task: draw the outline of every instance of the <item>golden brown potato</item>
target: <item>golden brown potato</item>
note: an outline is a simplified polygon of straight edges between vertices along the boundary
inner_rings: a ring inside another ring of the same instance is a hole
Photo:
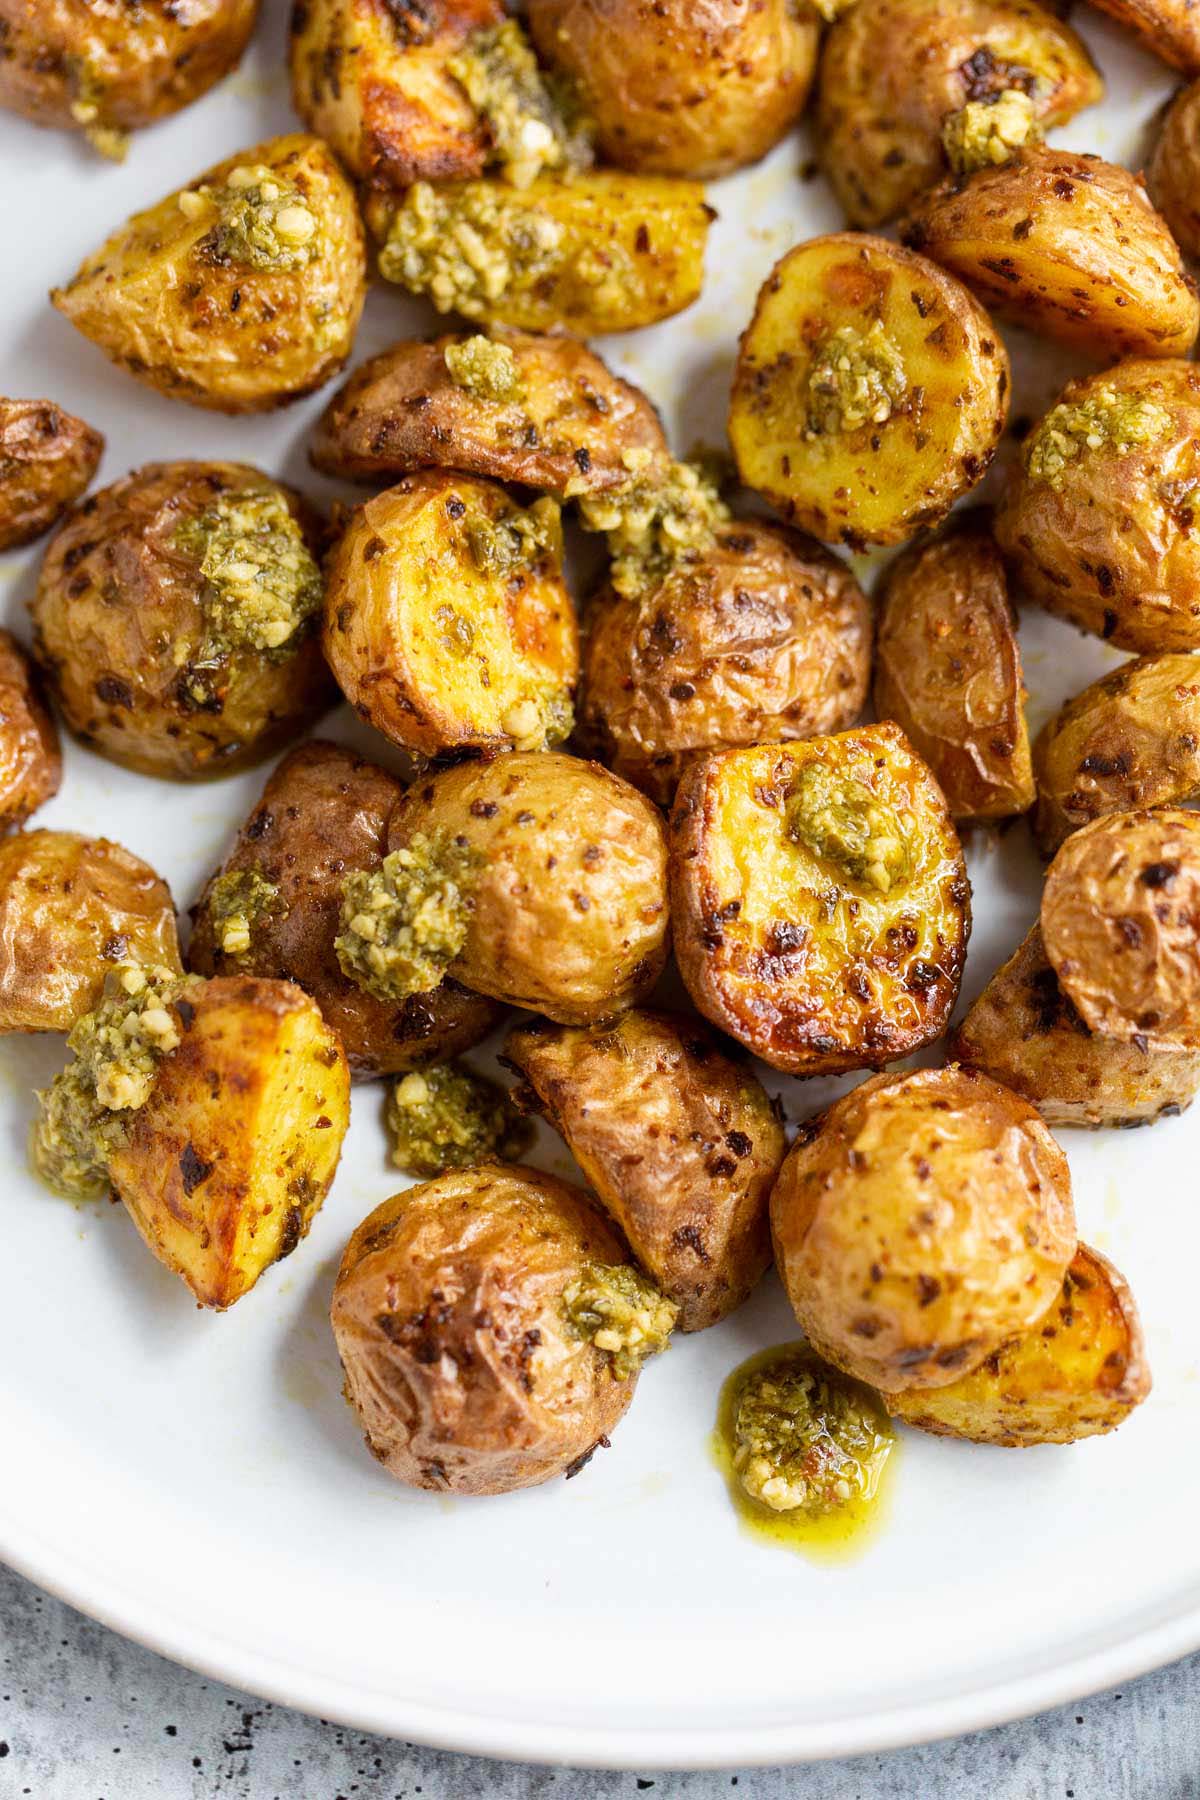
[[[65,1031],[99,1002],[107,972],[127,962],[180,970],[175,910],[168,887],[148,865],[116,843],[71,832],[38,829],[0,840],[0,1032]]]
[[[910,1425],[936,1434],[1011,1447],[1070,1443],[1114,1430],[1150,1393],[1151,1381],[1140,1320],[1129,1285],[1106,1258],[1081,1243],[1064,1279],[1061,1292],[1043,1319],[988,1357],[977,1369],[942,1388],[889,1394],[888,1411]]]
[[[1045,952],[1062,987],[1091,1031],[1160,1049],[1178,1042],[1200,1048],[1200,814],[1173,807],[1109,815],[1082,828],[1064,841],[1047,872],[1039,913]]]
[[[1200,21],[1196,18],[1191,0],[1094,0],[1099,7],[1137,36],[1144,48],[1165,62],[1191,76],[1200,73]]]
[[[70,282],[50,295],[57,309],[119,366],[161,393],[203,407],[231,413],[266,411],[317,389],[342,367],[350,352],[365,296],[365,247],[354,194],[328,148],[318,139],[297,132],[237,152],[149,209],[135,214],[83,262]]]
[[[182,462],[147,465],[93,496],[73,512],[47,550],[34,600],[34,652],[69,728],[95,751],[139,772],[186,780],[216,774],[260,760],[319,716],[334,700],[334,688],[314,629],[322,600],[321,527],[300,497],[244,464]]]
[[[663,582],[622,596],[608,588],[593,601],[587,621],[579,734],[599,759],[662,805],[669,805],[682,769],[694,755],[712,749],[825,734],[849,727],[862,711],[869,677],[872,629],[871,609],[848,566],[799,534],[749,520],[719,528],[711,549],[677,563]]]
[[[774,1067],[805,1076],[881,1066],[913,1052],[944,1032],[958,990],[970,926],[970,891],[961,849],[939,788],[894,723],[884,723],[805,743],[716,752],[694,762],[681,779],[671,820],[670,892],[677,961],[692,999],[705,1016]]]
[[[1154,1050],[1146,1041],[1128,1041],[1092,1034],[1063,990],[1045,954],[1040,928],[1035,926],[970,1008],[949,1042],[949,1055],[1002,1083],[1036,1106],[1050,1126],[1134,1127],[1185,1111],[1200,1086],[1200,1052],[1178,1044]]]
[[[388,849],[405,848],[418,836],[464,842],[473,867],[465,941],[448,972],[469,988],[569,1024],[600,1023],[638,1003],[653,988],[667,955],[666,848],[660,816],[642,795],[599,765],[544,751],[458,765],[414,784],[391,818]]]
[[[536,749],[563,741],[571,729],[579,657],[576,617],[562,573],[562,538],[558,506],[544,497],[525,510],[495,483],[440,470],[428,470],[405,478],[356,509],[331,559],[327,571],[323,640],[326,658],[343,692],[363,718],[397,744],[429,756],[464,750]]]
[[[1193,260],[1200,257],[1200,83],[1196,81],[1178,92],[1164,119],[1147,172],[1147,186],[1153,203],[1163,217],[1184,254]]]
[[[1150,653],[1200,648],[1200,532],[1195,529],[1200,472],[1200,368],[1189,362],[1139,359],[1069,383],[1057,403],[1026,438],[995,518],[995,533],[1023,593],[1053,612],[1123,648]]]
[[[1068,1162],[1040,1118],[1023,1100],[979,1073],[954,1067],[871,1077],[803,1128],[786,1160],[770,1201],[776,1263],[795,1314],[816,1351],[836,1366],[890,1395],[902,1390],[941,1388],[974,1369],[1003,1344],[1041,1319],[1055,1298],[1077,1247]]]
[[[946,172],[942,134],[946,121],[970,105],[994,101],[1004,92],[1028,95],[1037,127],[1060,125],[1103,96],[1103,81],[1082,41],[1067,24],[1032,0],[860,0],[837,19],[826,38],[820,63],[816,139],[823,165],[852,226],[873,227],[892,219]]]
[[[105,440],[99,432],[51,402],[0,398],[0,551],[25,544],[43,535],[86,490],[98,467]],[[0,80],[5,65],[0,59]]]
[[[325,473],[355,481],[381,482],[428,467],[450,467],[460,472],[533,487],[564,500],[583,493],[604,492],[629,484],[631,467],[666,465],[669,450],[657,415],[644,393],[611,373],[602,361],[575,338],[495,331],[490,338],[453,333],[431,341],[400,342],[359,367],[328,404],[317,425],[310,452],[312,463]]]
[[[842,232],[798,245],[779,262],[761,289],[753,318],[742,337],[731,399],[729,434],[741,479],[817,538],[854,545],[898,542],[937,522],[985,473],[1004,429],[1009,397],[1008,353],[986,314],[959,281],[932,263],[883,239]]]
[[[353,1075],[368,1076],[396,1073],[453,1056],[483,1040],[502,1014],[497,1005],[448,981],[428,993],[388,1002],[364,990],[343,973],[335,952],[345,875],[352,870],[376,870],[386,852],[388,818],[404,792],[396,778],[341,746],[317,740],[298,745],[276,768],[225,861],[207,884],[195,909],[188,968],[203,975],[240,973],[292,981],[312,996],[341,1040]]]
[[[761,0],[749,6],[738,0],[568,0],[530,0],[527,23],[543,60],[567,78],[586,113],[595,121],[597,148],[606,161],[641,172],[711,179],[759,159],[800,119],[814,75],[819,25],[817,15],[783,0]]]
[[[26,653],[10,633],[0,628],[0,832],[19,826],[60,788],[62,761],[57,728],[43,701],[40,684]]]
[[[617,1376],[614,1360],[572,1322],[570,1297],[589,1269],[618,1270],[628,1261],[624,1245],[581,1190],[532,1169],[488,1164],[452,1171],[387,1200],[363,1221],[347,1244],[335,1286],[330,1318],[346,1378],[346,1394],[358,1414],[368,1448],[393,1476],[409,1485],[464,1494],[504,1493],[578,1471],[617,1425],[631,1401],[636,1379]]]
[[[416,183],[401,197],[376,193],[364,205],[368,225],[379,243],[378,266],[384,278],[430,298],[439,311],[533,332],[563,330],[584,338],[649,325],[683,310],[698,297],[703,283],[705,243],[712,214],[697,182],[597,170],[578,174],[568,182],[545,174],[520,191],[499,178],[439,184]]]
[[[946,182],[927,195],[901,233],[904,243],[955,273],[995,312],[1046,336],[1101,356],[1186,356],[1200,329],[1200,302],[1165,220],[1153,209],[1140,178],[1099,158],[1036,144],[1017,151],[1007,163]]]
[[[1048,858],[1071,832],[1101,816],[1142,807],[1178,804],[1200,797],[1200,661],[1186,653],[1132,659],[1070,699],[1041,731],[1032,750],[1038,797],[1034,826],[1039,847]]]
[[[1026,811],[1033,802],[1034,790],[1024,706],[1025,693],[1015,619],[1001,557],[985,523],[972,520],[938,540],[909,549],[889,565],[882,587],[874,683],[875,714],[898,724],[934,774],[955,820],[998,820]]]
[[[231,977],[189,983],[173,1008],[180,1044],[161,1060],[149,1099],[134,1112],[124,1140],[109,1159],[111,1181],[151,1251],[186,1282],[201,1305],[224,1310],[244,1295],[272,1263],[290,1255],[304,1237],[333,1180],[349,1118],[349,1071],[339,1042],[312,1000],[288,982]]]
[[[533,1024],[509,1032],[502,1057],[527,1082],[525,1105],[545,1111],[641,1264],[678,1308],[680,1331],[702,1330],[741,1305],[770,1262],[767,1201],[785,1150],[783,1127],[759,1082],[722,1052],[713,1035],[692,1019],[632,1010],[601,1032]]]

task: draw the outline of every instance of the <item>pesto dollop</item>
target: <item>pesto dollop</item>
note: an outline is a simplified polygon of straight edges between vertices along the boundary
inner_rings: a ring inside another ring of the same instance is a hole
[[[474,398],[499,403],[515,402],[522,398],[524,386],[512,347],[480,334],[446,345],[443,355],[446,366],[453,382]]]
[[[304,269],[321,253],[318,219],[297,185],[265,165],[240,165],[231,170],[223,183],[182,190],[178,205],[189,220],[201,220],[215,212],[212,226],[197,246],[197,251],[213,262],[237,264],[257,271]]]
[[[988,98],[968,101],[963,108],[948,115],[942,125],[941,138],[947,161],[957,174],[970,174],[986,167],[1004,165],[1025,144],[1039,141],[1042,136],[1031,97],[1021,89],[1007,88]]]
[[[340,935],[334,941],[340,967],[349,979],[380,999],[400,999],[436,988],[465,943],[472,908],[471,889],[479,859],[469,847],[441,831],[415,834],[408,845],[389,853],[376,870],[351,872],[344,880]]]
[[[738,1388],[732,1411],[733,1470],[741,1487],[751,1498],[775,1512],[801,1511],[812,1517],[832,1513],[872,1496],[894,1440],[881,1405],[869,1391],[825,1365],[814,1353],[804,1347],[781,1350],[778,1356],[750,1370]]]
[[[678,1307],[632,1265],[589,1264],[563,1294],[564,1315],[571,1331],[610,1356],[613,1374],[621,1380],[637,1373],[648,1358],[665,1350],[678,1315]]]
[[[509,18],[500,25],[475,32],[459,52],[447,59],[447,69],[464,87],[472,103],[488,122],[493,142],[493,158],[511,184],[525,188],[543,171],[562,172],[588,167],[592,159],[590,131],[578,118],[570,122],[552,93],[520,22]]]
[[[1156,401],[1119,391],[1107,383],[1078,403],[1062,401],[1052,408],[1025,441],[1023,463],[1030,479],[1057,487],[1070,467],[1093,452],[1109,449],[1119,455],[1164,436],[1171,429],[1172,417],[1168,409]]]
[[[405,1073],[394,1083],[386,1108],[386,1122],[393,1139],[392,1162],[406,1173],[429,1179],[450,1168],[465,1167],[493,1158],[517,1160],[531,1142],[532,1124],[515,1111],[503,1089],[459,1060]]]
[[[883,425],[903,403],[909,390],[902,354],[880,320],[875,320],[865,332],[850,324],[837,328],[817,346],[807,377],[808,401],[806,436],[810,439],[856,430],[868,424]]]
[[[562,225],[554,218],[516,200],[498,183],[480,179],[439,188],[424,182],[413,183],[388,221],[387,236],[377,256],[381,275],[417,293],[427,294],[439,312],[458,311],[469,317],[484,317],[503,295],[515,288],[526,288],[560,271],[569,254]]]
[[[609,493],[582,495],[579,507],[580,522],[586,529],[605,533],[612,560],[610,579],[615,591],[627,597],[659,584],[679,561],[695,557],[711,547],[717,530],[732,517],[721,497],[718,473],[699,463],[673,460],[665,470],[643,471],[642,463],[652,461],[650,451],[636,453],[629,483]]]
[[[837,867],[842,876],[886,894],[908,878],[915,860],[911,832],[895,808],[876,797],[868,785],[850,770],[832,769],[822,762],[813,761],[803,764],[785,803],[785,831],[795,842]]]
[[[324,597],[321,573],[282,491],[266,484],[220,494],[201,513],[184,519],[174,532],[174,547],[197,562],[202,586],[201,603],[205,617],[205,638],[196,661],[198,668],[238,650],[253,650],[279,659],[292,653],[297,634],[316,617]]]
[[[207,891],[204,904],[211,922],[216,945],[226,956],[237,957],[246,954],[251,948],[254,929],[265,917],[280,913],[280,890],[256,871],[238,870],[224,873],[215,878]]]
[[[528,508],[512,507],[495,517],[481,506],[471,506],[466,514],[463,527],[470,556],[478,570],[508,579],[526,574],[546,559],[559,563],[562,555],[561,511],[557,502],[549,497],[540,497]]]

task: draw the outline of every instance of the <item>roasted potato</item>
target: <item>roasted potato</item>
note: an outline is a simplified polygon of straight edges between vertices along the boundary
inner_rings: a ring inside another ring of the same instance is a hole
[[[1200,21],[1195,16],[1191,0],[1095,0],[1095,4],[1134,34],[1146,50],[1190,76],[1200,73]]]
[[[1077,1245],[1068,1162],[1032,1106],[983,1075],[953,1066],[870,1078],[802,1128],[771,1195],[771,1220],[776,1262],[793,1310],[816,1351],[837,1367],[889,1395],[908,1389],[935,1389],[953,1382],[1044,1316],[1058,1294]]]
[[[327,146],[315,137],[292,133],[237,152],[146,211],[135,214],[83,262],[70,282],[50,295],[56,308],[120,367],[167,396],[225,413],[269,411],[323,385],[348,359],[365,296],[365,248],[354,193]]]
[[[1073,833],[1060,847],[1047,873],[1039,913],[1045,952],[1065,992],[1091,1031],[1160,1049],[1179,1042],[1200,1048],[1200,814],[1173,807],[1107,815]]]
[[[597,170],[566,181],[543,175],[521,191],[498,178],[411,187],[402,197],[376,193],[366,198],[366,220],[379,244],[378,267],[385,278],[430,299],[439,311],[534,332],[560,329],[582,337],[626,331],[657,322],[688,307],[701,293],[706,238],[712,215],[699,183]]]
[[[1069,383],[1055,406],[1027,436],[996,515],[995,533],[1023,592],[1049,610],[1122,648],[1145,652],[1183,651],[1200,647],[1200,509],[1200,369],[1191,362],[1140,359]]]
[[[711,179],[759,159],[796,124],[805,106],[815,69],[819,22],[816,14],[783,0],[762,0],[748,7],[740,0],[555,0],[530,0],[527,24],[544,61],[567,79],[586,113],[595,121],[597,149],[607,161],[635,171]]]
[[[187,966],[199,974],[246,974],[292,981],[311,995],[342,1042],[352,1073],[361,1077],[396,1073],[459,1054],[485,1037],[502,1014],[496,1005],[448,980],[431,992],[388,1003],[363,989],[343,973],[335,951],[344,880],[350,870],[376,870],[386,852],[388,819],[404,790],[393,776],[337,744],[311,740],[290,752],[272,774],[229,855],[206,885],[195,909]]]
[[[1108,1038],[1091,1032],[1061,987],[1045,953],[1040,927],[1035,925],[1016,952],[991,979],[951,1037],[948,1053],[956,1060],[979,1069],[1034,1104],[1050,1126],[1134,1127],[1185,1111],[1200,1086],[1200,1051],[1178,1044],[1153,1049],[1148,1042]]]
[[[1194,260],[1200,258],[1200,196],[1197,191],[1200,180],[1200,82],[1195,82],[1178,92],[1165,116],[1146,175],[1150,197],[1167,224],[1183,253]]]
[[[62,761],[57,728],[43,701],[40,684],[23,649],[8,631],[0,629],[0,833],[20,825],[60,788]]]
[[[322,472],[354,481],[382,482],[429,467],[449,467],[459,472],[533,487],[561,499],[625,487],[632,469],[667,465],[668,451],[661,425],[649,400],[637,388],[613,375],[587,347],[571,337],[497,331],[489,338],[459,334],[400,343],[363,364],[331,399],[314,430],[310,459]]]
[[[1027,811],[1034,798],[1021,660],[1002,559],[985,523],[972,520],[937,540],[911,548],[889,565],[882,587],[874,681],[875,714],[898,724],[932,771],[955,820],[997,820]]]
[[[942,135],[947,119],[1015,91],[1031,100],[1031,120],[1039,128],[1062,124],[1103,95],[1103,81],[1082,41],[1064,21],[1031,0],[861,0],[839,16],[826,37],[820,62],[816,138],[823,167],[853,227],[874,228],[899,214],[947,171]]]
[[[98,467],[105,440],[99,432],[52,402],[0,398],[0,551],[26,544],[43,535],[86,490]],[[5,64],[0,57],[0,82]]]
[[[1070,1443],[1114,1430],[1150,1393],[1151,1381],[1140,1320],[1128,1284],[1107,1259],[1080,1243],[1058,1296],[1042,1320],[989,1356],[978,1368],[943,1388],[888,1394],[888,1411],[910,1425],[936,1434],[1010,1447]]]
[[[585,1031],[536,1023],[516,1027],[507,1037],[502,1058],[525,1079],[525,1105],[546,1113],[644,1268],[679,1310],[678,1329],[693,1332],[715,1323],[743,1302],[771,1260],[766,1202],[786,1149],[782,1126],[758,1080],[721,1051],[713,1035],[692,1019],[632,1010],[603,1031]]]
[[[361,1223],[345,1248],[334,1291],[330,1318],[346,1378],[346,1393],[359,1418],[370,1453],[398,1480],[417,1487],[467,1494],[502,1493],[578,1472],[619,1422],[634,1395],[636,1367],[598,1345],[593,1321],[580,1307],[585,1283],[616,1276],[643,1290],[647,1327],[641,1343],[660,1348],[661,1316],[672,1313],[628,1265],[623,1243],[581,1190],[533,1169],[485,1164],[449,1173],[388,1199]]]
[[[662,805],[668,805],[687,760],[705,750],[831,733],[851,725],[863,709],[869,675],[872,629],[871,609],[847,565],[801,535],[754,521],[738,521],[716,531],[711,549],[680,561],[663,581],[620,596],[609,588],[594,599],[588,616],[580,713],[580,738],[611,768]]]
[[[1019,149],[1009,161],[944,183],[927,195],[901,233],[904,243],[955,273],[994,311],[1048,337],[1104,357],[1187,355],[1200,329],[1200,301],[1165,220],[1153,208],[1140,178],[1099,158],[1036,144]]]
[[[357,508],[332,557],[327,572],[323,640],[326,658],[343,692],[361,716],[397,744],[429,756],[464,750],[536,749],[562,741],[571,731],[579,633],[562,570],[562,537],[558,506],[546,497],[525,510],[495,483],[432,469],[406,478]]]
[[[1009,365],[1005,348],[986,314],[958,280],[924,259],[879,238],[843,232],[798,245],[777,264],[760,292],[753,317],[742,337],[730,401],[729,434],[741,479],[797,524],[825,541],[893,543],[939,521],[954,502],[983,478],[1004,429],[1009,399]]]
[[[34,652],[69,728],[96,752],[142,773],[189,780],[260,761],[321,714],[336,696],[314,627],[322,600],[321,527],[301,498],[245,464],[180,462],[147,465],[91,497],[73,512],[47,550],[33,603]]]
[[[692,1000],[705,1016],[774,1067],[805,1076],[879,1066],[910,1054],[943,1033],[958,991],[970,927],[970,890],[961,849],[937,784],[894,724],[885,723],[809,742],[712,753],[694,762],[681,779],[671,820],[670,894],[677,961]]]
[[[127,1133],[108,1161],[112,1184],[152,1252],[185,1281],[202,1306],[226,1309],[250,1290],[269,1265],[291,1254],[305,1235],[331,1184],[349,1120],[349,1071],[336,1033],[326,1024],[313,1001],[291,983],[240,977],[189,982],[172,1008],[180,1041],[162,1060],[147,1101],[133,1112]]]

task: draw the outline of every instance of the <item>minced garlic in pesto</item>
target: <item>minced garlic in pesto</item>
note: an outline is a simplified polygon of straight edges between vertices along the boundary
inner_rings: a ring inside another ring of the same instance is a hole
[[[883,425],[903,402],[908,392],[908,381],[900,349],[877,318],[865,332],[852,325],[841,326],[817,346],[808,374],[808,406],[806,436],[810,439],[854,430],[868,424]]]
[[[588,530],[605,532],[612,558],[610,580],[616,592],[628,596],[660,583],[678,561],[705,552],[712,544],[716,530],[731,519],[729,509],[721,499],[717,476],[695,463],[673,461],[660,477],[632,472],[629,484],[608,493],[580,496],[580,522]]]
[[[393,1139],[392,1162],[403,1171],[427,1180],[452,1167],[464,1167],[493,1158],[517,1160],[532,1141],[532,1123],[516,1112],[503,1089],[459,1060],[407,1073],[396,1081],[386,1105],[386,1122]]]
[[[810,1350],[789,1350],[749,1374],[738,1392],[733,1411],[733,1469],[745,1493],[773,1511],[800,1511],[819,1516],[872,1496],[894,1440],[879,1402],[859,1385],[824,1365]]]
[[[280,913],[280,895],[278,887],[253,870],[237,870],[224,873],[215,878],[207,891],[204,904],[210,919],[217,948],[226,955],[237,958],[250,950],[254,928],[264,917]]]
[[[479,180],[438,187],[420,181],[412,185],[388,221],[386,240],[379,249],[378,264],[383,277],[429,297],[440,312],[459,311],[467,317],[485,317],[506,292],[533,286],[542,279],[560,273],[570,253],[562,223],[530,205],[523,205],[498,182]]]
[[[493,158],[513,186],[525,188],[543,171],[562,172],[588,167],[592,159],[590,131],[578,122],[569,123],[550,91],[522,25],[511,17],[500,25],[475,32],[447,62],[448,72],[463,85],[471,102],[488,122],[493,140]]]
[[[408,845],[388,854],[375,871],[354,871],[344,879],[340,934],[335,941],[336,955],[345,975],[366,991],[384,999],[400,999],[436,988],[465,942],[472,906],[470,891],[478,859],[470,847],[439,831],[415,834]]]
[[[85,58],[68,56],[64,62],[75,96],[69,108],[72,119],[81,126],[87,140],[98,153],[113,161],[122,162],[127,155],[130,139],[128,131],[104,123],[102,117],[105,95],[104,82]]]
[[[196,248],[215,262],[230,262],[256,270],[295,270],[308,266],[321,252],[318,218],[297,185],[265,165],[239,165],[231,171],[222,184],[182,190],[177,201],[187,219],[197,222],[214,213],[212,227]]]
[[[480,334],[446,345],[443,355],[447,370],[454,384],[475,398],[500,403],[518,402],[523,396],[523,383],[512,347]]]
[[[1059,402],[1028,436],[1022,454],[1028,478],[1057,487],[1066,469],[1090,452],[1105,449],[1121,454],[1134,447],[1149,443],[1169,432],[1173,420],[1170,411],[1156,401],[1125,393],[1105,384],[1080,403]]]
[[[589,1264],[563,1294],[563,1309],[570,1329],[610,1356],[614,1375],[620,1380],[637,1373],[644,1361],[666,1349],[679,1309],[633,1266]]]
[[[289,655],[296,632],[319,612],[324,588],[320,571],[281,490],[267,485],[219,494],[203,512],[183,520],[174,533],[175,547],[197,560],[204,587],[202,600],[207,625],[200,663],[240,648]]]
[[[959,110],[947,115],[942,125],[941,138],[947,161],[956,173],[963,175],[1008,162],[1023,145],[1039,141],[1042,136],[1031,97],[1021,90],[1008,88],[988,99],[971,100]]]
[[[878,799],[867,784],[850,771],[834,770],[815,760],[803,766],[785,804],[785,829],[788,836],[820,857],[836,865],[843,875],[886,895],[911,872],[913,857],[912,837],[894,808]]]

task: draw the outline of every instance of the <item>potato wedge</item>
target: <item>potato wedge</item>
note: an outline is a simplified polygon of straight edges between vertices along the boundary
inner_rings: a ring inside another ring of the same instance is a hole
[[[1009,403],[1009,365],[1005,348],[987,316],[964,286],[934,264],[880,238],[844,233],[812,239],[789,252],[776,266],[760,292],[753,318],[742,337],[731,397],[729,433],[740,476],[795,523],[826,541],[893,543],[937,522],[985,474],[1004,428]]]
[[[1166,222],[1184,255],[1194,260],[1200,257],[1200,195],[1197,190],[1200,182],[1200,84],[1199,80],[1180,90],[1167,111],[1147,170],[1146,181],[1151,200]]]
[[[1134,34],[1145,49],[1166,63],[1190,76],[1200,74],[1200,20],[1196,19],[1191,0],[1096,0],[1097,6]]]
[[[50,529],[88,487],[97,470],[105,441],[98,431],[51,402],[0,398],[0,551],[34,541]]]
[[[0,628],[0,833],[20,825],[58,790],[61,781],[62,759],[57,728],[42,698],[41,685],[24,650],[10,633]]]
[[[962,852],[939,788],[897,726],[885,723],[803,743],[713,753],[691,764],[681,780],[670,824],[670,893],[677,962],[693,1002],[705,1016],[774,1067],[802,1076],[876,1067],[910,1054],[944,1032],[958,991],[970,927],[970,892]]]

